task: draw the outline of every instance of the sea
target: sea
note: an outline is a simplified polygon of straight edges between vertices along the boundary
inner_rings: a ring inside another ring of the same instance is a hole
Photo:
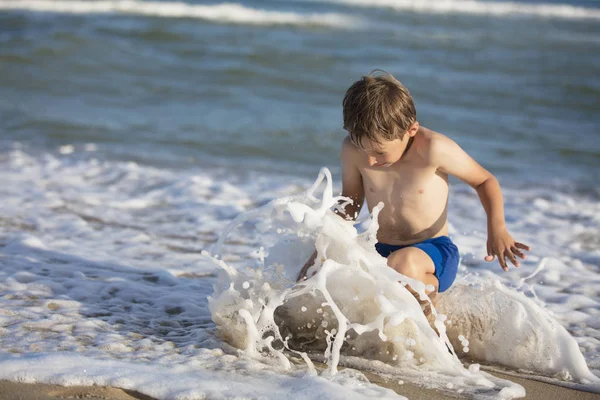
[[[405,398],[391,390],[368,382],[362,370],[471,398],[518,398],[523,388],[487,374],[495,370],[600,393],[600,24],[600,2],[592,0],[443,0],[234,0],[229,2],[182,0],[0,0],[0,379],[68,385],[112,385],[161,399],[296,398]],[[473,189],[452,178],[449,206],[450,235],[460,249],[461,263],[454,289],[441,297],[434,336],[414,300],[371,250],[376,218],[363,213],[355,227],[330,218],[327,211],[341,191],[342,98],[350,84],[376,69],[388,71],[408,87],[414,99],[420,124],[450,137],[498,178],[503,189],[507,226],[514,238],[533,248],[521,266],[505,273],[496,262],[486,262],[486,216]],[[311,314],[297,330],[318,326],[322,344],[309,351],[274,332],[284,319]],[[295,286],[294,277],[319,240],[326,263],[311,282]],[[276,308],[317,292],[324,296],[323,303],[305,302],[278,318]]]

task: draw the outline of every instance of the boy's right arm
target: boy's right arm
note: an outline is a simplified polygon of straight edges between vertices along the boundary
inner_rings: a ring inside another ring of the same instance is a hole
[[[344,210],[335,209],[334,212],[343,218],[349,220],[355,220],[358,216],[364,202],[364,189],[360,172],[357,165],[359,153],[348,137],[346,137],[343,142],[341,151],[342,171],[342,196],[352,199],[352,203],[344,205],[340,203]],[[313,266],[317,255],[316,249],[309,260],[305,263],[296,280],[299,281],[306,278],[306,274],[309,268]]]
[[[339,215],[348,220],[356,220],[364,202],[364,188],[361,174],[358,168],[359,154],[358,150],[355,145],[351,142],[349,137],[346,137],[343,142],[341,154],[342,168],[342,196],[352,199],[352,203],[345,205],[343,213],[335,212]]]

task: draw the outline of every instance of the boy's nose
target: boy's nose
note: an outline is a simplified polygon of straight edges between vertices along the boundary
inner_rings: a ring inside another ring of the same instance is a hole
[[[369,166],[375,166],[373,165],[377,164],[377,159],[375,157],[369,156],[368,159]]]

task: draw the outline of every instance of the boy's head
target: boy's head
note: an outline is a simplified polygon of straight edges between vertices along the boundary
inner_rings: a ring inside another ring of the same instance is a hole
[[[416,110],[410,93],[403,85],[390,74],[380,70],[374,70],[370,75],[364,76],[348,89],[343,100],[343,111],[344,129],[348,132],[353,143],[359,147],[363,147],[363,142],[366,138],[370,143],[380,144],[385,142],[403,138],[405,134],[416,121]]]

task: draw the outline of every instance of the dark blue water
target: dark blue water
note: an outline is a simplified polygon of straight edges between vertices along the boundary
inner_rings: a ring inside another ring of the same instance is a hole
[[[452,137],[474,157],[502,179],[504,185],[552,184],[557,181],[574,181],[578,187],[598,188],[600,167],[600,12],[598,1],[578,1],[562,7],[559,1],[509,3],[483,2],[466,9],[456,0],[454,9],[442,12],[424,2],[412,2],[422,8],[374,7],[368,2],[244,1],[214,17],[218,3],[196,2],[178,15],[175,3],[164,1],[162,10],[155,3],[139,2],[131,9],[99,12],[93,2],[75,2],[71,8],[40,7],[25,0],[9,10],[9,1],[0,1],[0,134],[2,150],[18,144],[32,151],[57,151],[61,145],[74,144],[76,150],[88,142],[97,145],[96,156],[183,167],[216,164],[241,169],[271,169],[312,176],[322,165],[337,169],[339,145],[344,136],[341,118],[341,100],[348,85],[378,67],[395,75],[413,92],[421,124]],[[507,6],[514,7],[509,14],[502,11]]]

